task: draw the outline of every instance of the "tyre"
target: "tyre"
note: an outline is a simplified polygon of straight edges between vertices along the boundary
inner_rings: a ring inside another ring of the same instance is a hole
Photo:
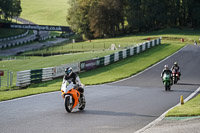
[[[85,108],[85,103],[83,104],[82,105],[79,109],[80,110],[84,110]]]
[[[173,77],[173,84],[176,84],[177,82],[177,81],[176,77]]]
[[[63,103],[65,103],[65,107],[66,111],[70,113],[72,110],[73,104],[73,100],[70,101],[70,96],[66,96],[65,98],[65,102]]]
[[[169,92],[171,90],[171,86],[169,84],[168,88]]]
[[[81,108],[80,106],[79,110],[84,110],[86,105],[85,98],[85,96],[83,95],[81,103]]]
[[[169,90],[168,89],[168,86],[169,85],[165,84],[165,91]]]
[[[175,77],[174,80],[174,84],[178,83],[177,82],[177,77]]]

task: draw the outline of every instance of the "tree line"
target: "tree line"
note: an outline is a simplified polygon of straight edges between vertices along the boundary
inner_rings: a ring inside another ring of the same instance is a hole
[[[200,26],[200,0],[161,0],[163,1],[157,0],[70,0],[70,8],[68,9],[67,22],[75,32],[82,35],[86,39],[110,36],[114,36],[128,32],[141,31],[147,31],[159,29],[166,27],[191,27],[195,28]]]
[[[21,12],[22,12],[21,4],[21,0],[0,0],[0,21],[5,21],[12,20],[13,17],[19,17]]]

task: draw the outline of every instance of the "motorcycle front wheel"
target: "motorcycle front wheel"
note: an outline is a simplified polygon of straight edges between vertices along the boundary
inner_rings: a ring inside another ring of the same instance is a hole
[[[70,113],[72,110],[73,104],[73,100],[70,101],[70,96],[66,96],[65,99],[65,107],[66,111]]]
[[[165,91],[171,90],[171,87],[169,82],[166,82],[165,85]]]
[[[165,85],[165,91],[169,90],[168,89],[168,85]]]

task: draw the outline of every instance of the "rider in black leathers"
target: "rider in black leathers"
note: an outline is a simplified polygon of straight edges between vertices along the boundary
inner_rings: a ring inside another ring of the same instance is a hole
[[[75,84],[76,86],[78,89],[77,89],[80,93],[80,97],[82,98],[84,91],[83,87],[82,89],[82,84],[79,77],[76,73],[74,73],[71,67],[67,67],[65,70],[65,72],[64,79],[68,81],[73,82],[74,86]]]

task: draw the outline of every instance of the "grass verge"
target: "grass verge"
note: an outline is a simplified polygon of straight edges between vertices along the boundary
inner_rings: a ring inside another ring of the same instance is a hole
[[[29,20],[35,23],[43,25],[61,25],[66,26],[68,25],[66,21],[67,10],[69,6],[68,2],[70,1],[68,0],[47,0],[31,0],[33,1],[27,0],[21,0],[22,11],[21,16],[21,17]]]
[[[22,34],[26,32],[26,30],[20,29],[10,29],[4,28],[0,28],[0,38],[6,38],[18,35]]]
[[[32,57],[28,57],[24,56],[20,59],[16,60],[8,60],[0,61],[0,69],[3,70],[8,70],[12,71],[14,75],[13,80],[13,84],[16,84],[17,74],[18,71],[31,70],[44,68],[48,67],[52,67],[70,63],[75,62],[92,59],[92,58],[101,57],[108,55],[116,51],[102,51],[100,52],[95,52],[81,53],[75,54],[63,55],[44,57],[38,57],[36,56]]]
[[[143,70],[161,60],[166,57],[170,55],[184,46],[184,44],[163,44],[161,45],[156,47],[148,50],[147,51],[132,57],[123,60],[113,64],[100,68],[86,72],[80,74],[81,81],[86,85],[97,84],[105,83],[115,81],[132,75]],[[60,90],[61,83],[62,79],[57,79],[55,80],[38,84],[32,85],[28,88],[23,90],[1,91],[0,94],[0,101],[2,101],[16,98],[24,96],[26,96],[48,92],[56,91]]]
[[[111,44],[115,44],[118,49],[133,46],[140,43],[147,41],[148,37],[152,39],[157,38],[161,36],[163,37],[162,42],[173,43],[180,42],[181,38],[184,38],[184,43],[194,44],[194,40],[198,41],[200,35],[199,30],[194,30],[186,29],[180,30],[182,29],[168,28],[170,29],[166,29],[147,33],[133,34],[125,35],[112,38],[96,39],[88,41],[81,42],[71,43],[72,41],[66,43],[62,43],[62,45],[55,46],[46,48],[40,50],[27,52],[22,55],[39,55],[42,53],[52,55],[50,54],[67,53],[85,52],[88,51],[95,51],[106,50],[111,48]],[[70,40],[74,38],[72,36]]]
[[[175,107],[175,108],[169,111],[166,115],[166,117],[181,117],[196,116],[200,116],[200,95],[199,93],[196,97],[190,100],[183,105]]]

